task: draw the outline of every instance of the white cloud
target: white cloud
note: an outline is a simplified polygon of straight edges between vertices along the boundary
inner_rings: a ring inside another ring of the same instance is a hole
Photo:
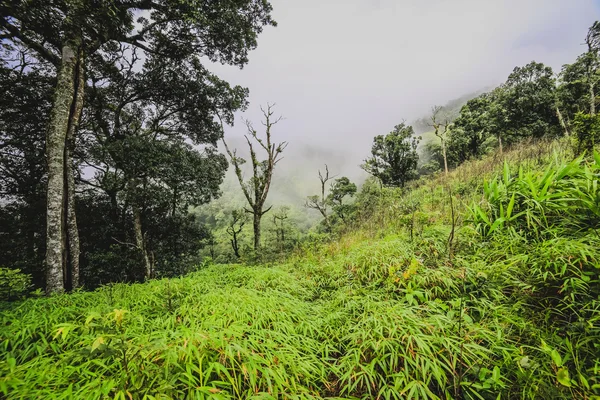
[[[599,15],[599,5],[591,0],[333,0],[273,0],[274,16],[280,25],[276,28],[267,28],[259,38],[259,47],[250,54],[250,62],[243,70],[217,65],[212,68],[218,75],[232,83],[249,87],[251,106],[244,116],[256,122],[260,119],[259,105],[275,101],[286,120],[279,125],[276,134],[291,142],[289,149],[307,143],[335,148],[349,154],[349,163],[356,167],[368,152],[374,135],[386,133],[403,118],[409,120],[422,116],[433,104],[441,104],[460,95],[503,82],[514,67],[534,60],[548,64],[558,71],[561,65],[572,61],[584,50],[581,44],[588,28]],[[239,122],[225,133],[230,136],[239,136],[245,131]]]

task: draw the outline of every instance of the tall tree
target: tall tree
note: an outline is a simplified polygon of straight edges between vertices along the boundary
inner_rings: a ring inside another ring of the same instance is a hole
[[[483,155],[487,151],[486,142],[498,136],[500,142],[499,130],[496,126],[497,121],[494,118],[492,105],[496,100],[495,92],[489,92],[468,101],[461,109],[459,117],[454,121],[452,134],[448,141],[447,146],[448,158],[451,164],[457,165],[471,158]]]
[[[44,154],[45,150],[45,131],[50,112],[54,82],[39,65],[32,64],[25,54],[19,54],[24,58],[0,61],[0,140],[0,263],[4,267],[19,269],[32,276],[34,284],[39,287],[45,282],[42,268],[45,251],[44,228],[46,170]]]
[[[571,64],[564,65],[559,76],[559,84],[557,90],[557,103],[560,109],[564,111],[561,116],[564,124],[564,129],[568,130],[576,114],[580,112],[585,112],[592,116],[596,114],[597,101],[596,88],[600,80],[600,61],[598,52],[600,51],[600,22],[595,22],[589,30],[585,40],[587,47],[587,51],[581,55]]]
[[[65,253],[71,256],[71,271],[76,270],[78,250],[73,247],[77,242],[73,209],[74,199],[69,200],[69,193],[73,194],[71,174],[70,145],[74,137],[84,99],[85,71],[90,64],[114,65],[116,60],[106,56],[107,50],[125,45],[139,49],[147,56],[155,55],[169,61],[198,60],[204,55],[211,60],[241,66],[247,62],[248,51],[256,46],[256,38],[264,25],[275,24],[270,15],[271,5],[265,0],[231,0],[216,2],[158,0],[154,1],[109,1],[73,0],[54,2],[21,0],[0,5],[0,38],[25,47],[37,56],[54,66],[57,75],[55,94],[46,146],[48,166],[47,213],[47,248],[46,263],[48,292],[64,291]],[[140,17],[134,25],[134,16],[146,11],[150,18]]]
[[[313,195],[308,197],[305,204],[305,207],[314,209],[318,211],[322,216],[326,227],[328,231],[331,231],[331,223],[329,219],[328,210],[329,203],[328,199],[326,195],[326,185],[329,180],[334,178],[329,176],[329,170],[327,165],[325,165],[325,174],[323,175],[321,171],[318,171],[318,175],[321,187],[321,195]]]
[[[240,87],[232,87],[209,72],[196,62],[165,63],[152,57],[147,59],[141,72],[135,72],[135,64],[122,65],[121,73],[105,75],[103,71],[90,70],[92,86],[89,92],[89,111],[82,127],[82,137],[85,142],[83,161],[97,171],[92,179],[81,178],[86,184],[103,191],[110,199],[116,214],[130,213],[134,243],[143,261],[146,278],[151,278],[155,271],[151,249],[148,244],[147,232],[151,230],[152,215],[163,215],[173,220],[186,213],[188,205],[202,204],[219,195],[219,188],[227,165],[226,158],[216,152],[216,143],[222,136],[222,126],[214,121],[217,115],[228,123],[233,123],[233,112],[246,107],[247,90]],[[196,149],[189,143],[203,146],[202,150]]]
[[[246,125],[248,134],[245,136],[249,149],[252,168],[252,178],[247,182],[244,181],[242,166],[246,160],[238,156],[235,148],[232,152],[225,141],[223,141],[228,155],[234,167],[237,178],[250,208],[245,210],[253,215],[254,249],[256,251],[260,250],[261,227],[261,222],[262,216],[268,212],[272,206],[265,209],[265,205],[271,184],[273,173],[276,165],[281,159],[281,154],[287,146],[287,142],[275,143],[272,142],[272,127],[281,121],[282,117],[274,118],[274,113],[273,109],[274,105],[268,104],[266,110],[261,106],[261,110],[265,119],[262,124],[265,126],[265,138],[260,138],[257,132],[250,121],[246,120]],[[255,151],[253,141],[257,143],[266,153],[266,159],[259,160],[258,155]]]
[[[496,97],[496,101],[491,106],[499,108],[496,113],[496,126],[504,132],[504,136],[508,141],[513,142],[529,137],[538,138],[548,135],[554,135],[560,131],[560,125],[555,110],[556,100],[556,82],[551,68],[536,62],[532,62],[522,67],[516,67],[510,75]]]
[[[416,177],[416,170],[419,157],[417,151],[417,147],[421,137],[415,136],[412,126],[402,123],[395,126],[394,130],[387,135],[379,135],[374,138],[374,142],[371,151],[371,157],[367,158],[361,166],[365,171],[379,179],[383,185],[403,187],[407,182]]]
[[[439,106],[434,106],[432,110],[430,126],[434,129],[434,133],[436,137],[440,140],[440,144],[444,166],[444,169],[446,176],[448,173],[447,144],[450,128],[451,123],[447,115],[443,115],[443,107]]]
[[[346,221],[346,217],[352,210],[351,205],[343,202],[346,197],[353,197],[357,191],[357,186],[346,177],[340,177],[342,178],[337,178],[331,186],[329,195],[328,196],[328,201],[331,205],[333,210],[342,221]]]
[[[586,76],[589,92],[589,114],[593,117],[596,113],[596,85],[598,81],[598,69],[600,61],[599,57],[600,47],[600,22],[596,21],[589,29],[585,39],[588,50],[584,57],[586,68]]]

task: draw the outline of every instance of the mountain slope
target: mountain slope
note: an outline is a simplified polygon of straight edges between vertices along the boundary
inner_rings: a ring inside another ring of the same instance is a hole
[[[582,193],[581,199],[598,194],[599,156],[595,163],[572,162],[562,143],[542,143],[465,164],[446,177],[441,175],[414,183],[406,192],[366,184],[358,200],[362,206],[354,224],[338,241],[306,248],[285,263],[272,266],[217,265],[204,268],[185,277],[133,285],[110,285],[93,292],[28,300],[2,313],[0,385],[4,398],[263,398],[518,398],[591,398],[597,395],[600,379],[596,367],[600,361],[595,344],[600,336],[597,288],[600,255],[589,233],[574,224],[597,224],[599,218],[582,211],[586,204],[573,202],[556,217],[557,193]],[[526,187],[541,188],[550,195],[531,209]],[[546,228],[557,229],[563,220],[560,237],[550,235]],[[572,321],[566,310],[576,311],[583,322]],[[503,222],[493,218],[502,208]],[[547,226],[536,209],[543,210]]]

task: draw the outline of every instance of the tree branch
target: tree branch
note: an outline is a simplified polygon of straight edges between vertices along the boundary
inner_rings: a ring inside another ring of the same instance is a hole
[[[0,18],[0,26],[10,33],[10,35],[1,35],[5,38],[16,38],[20,40],[23,44],[37,52],[41,56],[57,68],[60,66],[61,58],[53,53],[48,49],[39,43],[27,36],[16,27],[13,25],[7,22],[4,18]]]

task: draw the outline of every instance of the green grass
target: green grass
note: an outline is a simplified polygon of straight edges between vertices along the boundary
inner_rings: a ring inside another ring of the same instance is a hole
[[[386,189],[363,195],[357,225],[337,241],[304,249],[285,263],[272,266],[212,265],[182,278],[158,280],[143,284],[106,286],[94,292],[33,299],[7,306],[0,319],[0,397],[8,399],[209,399],[307,399],[311,398],[426,399],[600,398],[600,308],[598,294],[600,264],[594,227],[598,220],[593,213],[581,213],[582,206],[591,209],[599,202],[597,164],[580,160],[570,174],[559,174],[569,158],[559,143],[520,148],[503,156],[465,164],[449,176],[414,183],[407,192]],[[531,197],[552,180],[545,192],[566,191],[563,197],[584,199],[588,203],[567,201],[564,219],[558,219],[554,201]],[[538,235],[528,234],[526,212],[532,218],[543,216],[547,223],[536,225]],[[451,241],[452,211],[454,207],[456,231]],[[524,166],[519,176],[517,164]]]

